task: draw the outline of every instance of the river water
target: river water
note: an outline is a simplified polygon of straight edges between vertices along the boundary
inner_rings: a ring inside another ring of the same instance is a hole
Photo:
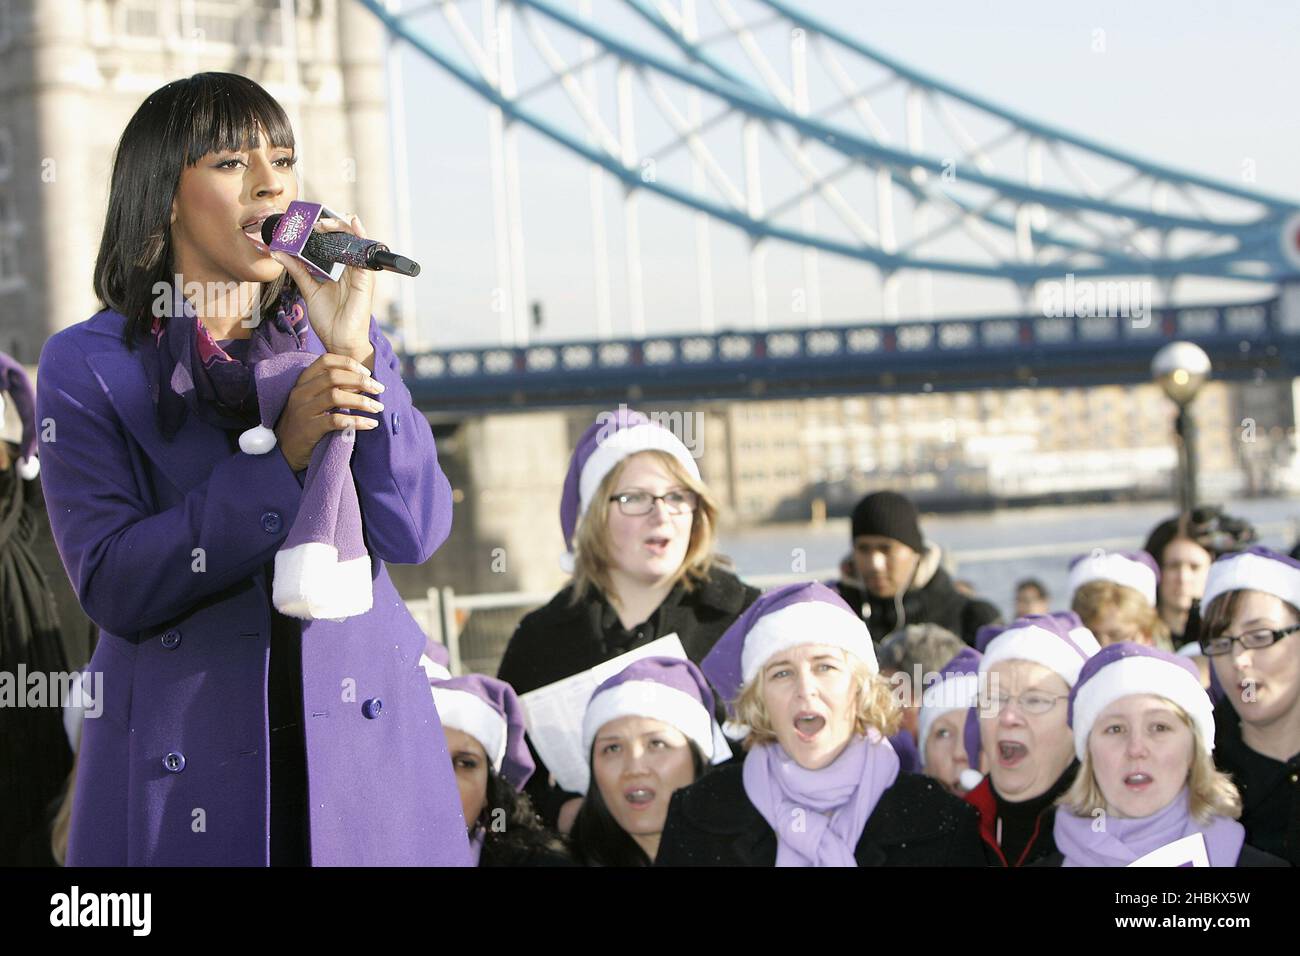
[[[1098,547],[1114,550],[1140,549],[1152,527],[1176,513],[1168,503],[1150,502],[1059,506],[962,514],[922,515],[921,525],[924,538],[944,549],[948,571],[973,583],[979,595],[997,605],[1008,619],[1013,603],[1015,582],[1025,577],[1038,577],[1050,591],[1053,610],[1063,607],[1069,559]],[[720,534],[719,550],[732,559],[742,577],[768,579],[784,576],[803,579],[815,574],[832,574],[849,550],[849,520],[832,519],[819,526],[808,524],[771,525]],[[1288,552],[1296,541],[1296,527],[1300,527],[1300,499],[1263,499],[1232,503],[1226,510],[1232,515],[1253,521],[1259,531],[1261,544]]]

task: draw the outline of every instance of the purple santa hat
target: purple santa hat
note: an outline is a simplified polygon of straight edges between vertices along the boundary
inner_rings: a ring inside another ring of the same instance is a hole
[[[995,664],[1008,660],[1021,660],[1039,664],[1060,675],[1070,687],[1074,685],[1085,662],[1101,649],[1092,633],[1074,612],[1058,612],[1053,614],[1024,616],[1007,625],[987,625],[978,629],[975,642],[982,655],[978,671],[982,676]]]
[[[450,655],[446,646],[439,641],[431,637],[426,637],[425,647],[419,662],[430,680],[446,680],[452,677],[449,669]]]
[[[734,707],[743,687],[755,678],[766,661],[781,651],[807,644],[836,646],[855,656],[864,663],[872,674],[880,672],[868,628],[837,593],[817,581],[784,585],[760,595],[723,634],[701,664],[702,670],[730,708]]]
[[[972,648],[965,648],[940,669],[935,680],[924,689],[918,721],[918,747],[924,766],[924,755],[929,736],[937,719],[947,713],[969,710],[977,705],[979,694],[979,669],[981,654]],[[973,742],[968,727],[963,732],[963,740],[971,768],[978,774],[980,744],[977,728]]]
[[[521,703],[513,688],[506,682],[479,673],[444,680],[431,680],[431,691],[442,726],[460,731],[479,741],[495,772],[517,791],[521,791],[536,768],[525,741],[525,719]]]
[[[1151,555],[1145,551],[1108,552],[1098,549],[1088,554],[1078,556],[1071,562],[1067,587],[1068,599],[1072,604],[1075,593],[1084,585],[1098,581],[1107,581],[1136,590],[1153,608],[1156,604],[1160,570]]]
[[[599,730],[612,720],[629,716],[643,717],[661,721],[675,727],[698,746],[705,758],[713,763],[721,763],[732,756],[726,739],[713,717],[714,697],[702,672],[690,660],[670,657],[648,657],[634,661],[599,685],[588,702],[583,721],[582,740],[583,752],[589,754]]]
[[[359,500],[350,465],[356,437],[352,429],[328,432],[315,446],[304,478],[301,502],[296,518],[274,559],[273,605],[283,614],[305,620],[325,619],[342,620],[368,612],[373,606],[372,565],[364,540]],[[240,450],[249,455],[268,454],[278,442],[272,426],[279,418],[301,373],[319,357],[310,351],[288,351],[262,359],[253,366],[261,423],[239,435]]]
[[[1256,546],[1244,551],[1225,555],[1214,561],[1209,570],[1204,593],[1201,599],[1202,619],[1204,619],[1212,602],[1221,595],[1238,590],[1255,590],[1273,595],[1295,607],[1300,609],[1300,562],[1264,547]]]
[[[37,448],[38,440],[35,417],[35,400],[30,380],[23,366],[6,353],[0,351],[0,439],[18,445],[19,453],[16,469],[20,477],[27,481],[36,480],[40,470]]]
[[[1199,744],[1206,753],[1213,752],[1215,731],[1212,702],[1201,684],[1196,666],[1184,657],[1155,648],[1131,642],[1121,642],[1105,646],[1085,663],[1070,693],[1068,718],[1074,734],[1076,756],[1083,761],[1087,748],[1087,741],[1094,724],[1108,706],[1121,698],[1132,695],[1152,695],[1169,700],[1185,712],[1196,727]]]
[[[566,552],[560,559],[564,571],[571,573],[574,567],[575,534],[580,521],[590,505],[602,481],[623,459],[644,451],[656,450],[670,453],[696,480],[701,477],[693,455],[674,433],[641,413],[622,405],[615,411],[602,411],[577,442],[563,486],[560,508],[560,519]]]

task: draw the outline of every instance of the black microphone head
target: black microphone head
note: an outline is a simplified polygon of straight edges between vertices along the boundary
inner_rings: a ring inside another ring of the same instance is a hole
[[[377,270],[381,269],[412,277],[419,276],[421,269],[420,265],[409,258],[392,252],[380,243],[369,249],[367,253],[367,267]]]
[[[415,277],[420,274],[421,268],[418,263],[406,257],[398,255],[395,259],[393,270],[401,274],[411,277]]]
[[[261,231],[263,242],[269,246],[272,241],[275,229],[282,216],[281,214],[274,214],[266,218],[262,224]]]

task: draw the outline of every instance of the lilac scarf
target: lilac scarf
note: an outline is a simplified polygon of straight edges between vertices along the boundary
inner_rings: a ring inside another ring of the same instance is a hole
[[[307,352],[309,322],[304,302],[291,284],[281,295],[273,321],[259,323],[253,330],[246,359],[242,362],[222,350],[183,295],[176,293],[170,319],[155,317],[150,333],[141,344],[142,359],[157,411],[160,430],[169,442],[181,428],[190,413],[209,424],[227,430],[244,430],[259,423],[259,409],[253,369],[261,359],[286,352]]]
[[[831,765],[816,771],[802,768],[776,742],[752,748],[743,765],[743,784],[747,797],[775,832],[778,842],[776,866],[856,866],[855,849],[864,827],[884,791],[892,785],[899,774],[899,758],[890,745],[873,729],[868,737],[855,736]]]
[[[1095,820],[1091,817],[1080,817],[1062,807],[1055,813],[1054,840],[1065,858],[1063,865],[1069,867],[1124,867],[1163,846],[1197,833],[1203,836],[1210,865],[1214,867],[1235,867],[1244,841],[1244,829],[1239,822],[1216,815],[1207,826],[1199,823],[1189,813],[1189,792],[1186,787],[1165,808],[1145,818],[1122,818],[1108,815],[1104,819],[1105,831],[1094,831]]]

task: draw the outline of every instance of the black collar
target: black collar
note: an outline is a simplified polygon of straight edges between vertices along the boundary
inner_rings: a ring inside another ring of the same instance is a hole
[[[1268,771],[1280,772],[1287,767],[1300,765],[1300,751],[1283,762],[1258,752],[1245,743],[1242,733],[1240,716],[1226,697],[1218,702],[1214,711],[1215,729],[1215,757],[1220,766],[1231,765],[1233,769],[1245,769],[1246,765],[1251,765],[1255,772]]]

